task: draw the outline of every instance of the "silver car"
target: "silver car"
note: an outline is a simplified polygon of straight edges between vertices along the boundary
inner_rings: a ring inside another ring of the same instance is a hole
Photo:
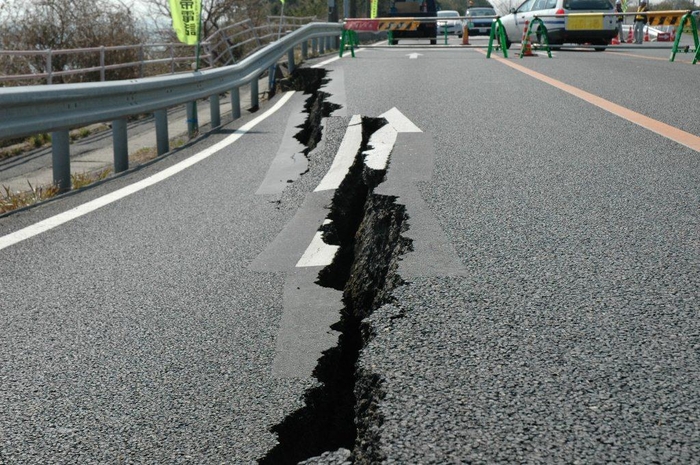
[[[521,42],[527,22],[531,21],[536,16],[542,20],[547,28],[549,43],[555,50],[565,43],[594,45],[596,51],[603,51],[617,32],[613,4],[606,0],[527,0],[501,19],[506,35],[506,48],[510,47],[511,43]],[[610,13],[610,15],[575,15],[579,13]],[[537,41],[541,41],[539,33]]]
[[[437,12],[438,21],[437,19],[438,37],[445,35],[444,34],[446,29],[448,34],[455,34],[461,38],[463,34],[463,24],[458,11],[452,10],[441,10]]]

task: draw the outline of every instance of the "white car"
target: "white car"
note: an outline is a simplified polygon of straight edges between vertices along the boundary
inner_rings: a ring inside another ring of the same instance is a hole
[[[521,43],[527,21],[532,21],[535,15],[542,20],[547,28],[549,44],[555,49],[566,43],[594,45],[596,51],[604,51],[617,32],[613,4],[606,0],[527,0],[501,19],[506,35],[506,48],[510,47],[511,43]],[[575,15],[581,13],[612,13],[609,15]],[[541,41],[538,34],[538,41]]]
[[[455,34],[461,38],[463,34],[463,24],[458,11],[452,10],[441,10],[437,12],[438,21],[437,19],[437,33],[438,37],[444,36],[446,29],[448,34]]]

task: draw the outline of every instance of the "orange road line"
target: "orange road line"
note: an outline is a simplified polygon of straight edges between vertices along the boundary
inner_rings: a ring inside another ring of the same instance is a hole
[[[607,53],[638,58],[653,60],[661,61],[670,62],[670,58],[653,57],[642,55],[635,54],[608,49],[606,52]],[[692,61],[686,61],[675,59],[674,63],[692,64]],[[685,53],[683,52],[678,52],[678,54]],[[677,55],[676,59],[679,56]]]
[[[700,152],[700,137],[684,131],[611,102],[600,97],[577,88],[512,62],[504,58],[491,56],[493,59],[527,75],[553,86],[613,114],[687,147],[697,152]],[[486,54],[486,52],[478,50],[481,53]]]

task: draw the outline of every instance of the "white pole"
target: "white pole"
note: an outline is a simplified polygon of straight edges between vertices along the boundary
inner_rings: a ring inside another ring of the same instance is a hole
[[[281,37],[282,24],[284,19],[284,14],[285,2],[282,2],[281,12],[280,17],[280,23],[278,33],[278,41]]]

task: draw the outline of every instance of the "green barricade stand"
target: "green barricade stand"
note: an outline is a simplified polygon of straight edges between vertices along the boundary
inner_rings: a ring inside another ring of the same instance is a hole
[[[543,42],[549,58],[552,58],[551,50],[549,45],[547,28],[542,20],[536,16],[534,16],[523,39],[522,44],[520,55],[519,57],[523,58],[527,41],[529,41],[529,38],[532,33],[533,28],[537,23],[539,27],[539,35]]]
[[[698,36],[697,22],[694,16],[688,11],[681,19],[680,23],[677,28],[676,35],[670,58],[670,62],[673,62],[678,51],[680,39],[686,24],[686,22],[689,22],[690,29],[693,35],[695,47],[695,55],[692,63],[696,64],[700,58],[700,42]]]
[[[342,34],[341,39],[339,50],[339,56],[342,58],[346,46],[350,46],[351,55],[354,59],[355,57],[354,47],[359,46],[359,40],[356,31],[349,29],[344,29]]]
[[[500,20],[500,17],[497,17],[492,24],[487,51],[486,57],[490,58],[493,48],[494,48],[493,43],[497,33],[499,34],[498,40],[499,44],[498,45],[501,49],[505,58],[508,58],[508,54],[506,46],[506,38],[504,28]]]

